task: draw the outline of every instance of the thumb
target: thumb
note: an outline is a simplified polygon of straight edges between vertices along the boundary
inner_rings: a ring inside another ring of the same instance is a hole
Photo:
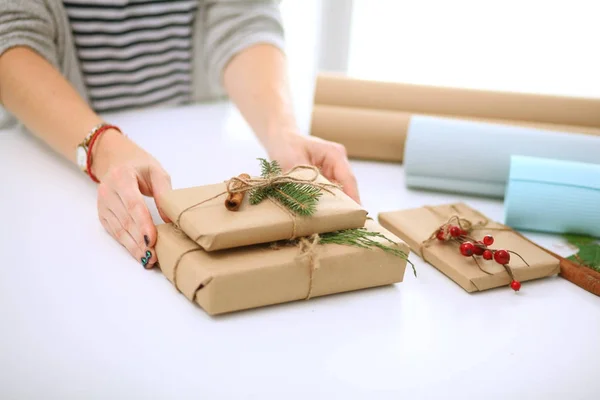
[[[172,188],[170,176],[161,168],[155,167],[150,170],[149,182],[150,184],[150,189],[156,205],[160,216],[164,222],[171,222],[170,218],[162,211],[160,204],[163,195],[168,192],[172,191]]]

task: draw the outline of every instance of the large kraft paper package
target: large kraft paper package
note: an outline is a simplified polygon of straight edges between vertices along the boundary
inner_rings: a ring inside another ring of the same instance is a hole
[[[344,292],[402,282],[407,262],[402,258],[376,248],[370,249],[334,244],[316,244],[312,252],[308,252],[292,241],[277,246],[265,244],[212,252],[206,252],[171,223],[159,225],[156,251],[162,273],[186,298],[202,307],[207,313],[213,315]],[[394,247],[408,255],[410,250],[406,244],[372,220],[368,220],[365,225],[368,230],[382,233],[389,239],[395,242]]]
[[[161,209],[175,224],[179,219],[179,228],[206,251],[212,251],[270,242],[338,230],[364,227],[368,212],[338,188],[328,189],[332,192],[323,191],[315,213],[309,217],[294,215],[279,204],[267,199],[256,205],[251,205],[247,194],[238,211],[229,211],[224,205],[225,195],[212,198],[226,191],[226,183],[215,184],[174,190],[165,194],[160,200]],[[308,176],[305,171],[298,171],[292,176],[301,177]],[[320,174],[317,182],[328,183],[330,182]],[[187,208],[204,201],[207,201],[185,212]]]
[[[510,250],[516,252],[526,260],[528,266],[518,257],[512,253],[509,265],[515,278],[521,282],[555,275],[560,272],[560,260],[516,232],[501,224],[491,220],[462,202],[380,213],[378,218],[381,225],[389,230],[407,243],[414,252],[442,272],[468,292],[482,291],[497,287],[508,286],[512,280],[505,268],[491,260],[478,259],[480,264],[488,273],[481,270],[473,258],[461,255],[457,245],[445,242],[431,241],[427,246],[421,246],[439,227],[448,222],[451,217],[455,215],[474,223],[487,222],[485,228],[472,233],[477,238],[492,234],[495,240],[492,248]]]

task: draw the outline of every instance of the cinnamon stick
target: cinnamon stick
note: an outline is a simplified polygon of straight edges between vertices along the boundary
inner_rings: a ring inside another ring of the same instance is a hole
[[[570,260],[561,257],[561,271],[560,276],[569,281],[593,294],[600,296],[600,273],[588,267],[582,266]]]
[[[245,194],[245,190],[244,192],[229,193],[225,201],[225,206],[228,210],[233,211],[237,211],[240,207],[243,201]],[[249,174],[243,173],[238,176],[238,178],[246,180],[251,178]],[[238,188],[242,185],[241,182],[237,182],[232,185],[232,188]]]

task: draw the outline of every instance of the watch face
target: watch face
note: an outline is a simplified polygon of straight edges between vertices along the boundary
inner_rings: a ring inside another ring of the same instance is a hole
[[[79,167],[84,172],[87,168],[87,154],[85,148],[81,146],[77,146],[77,163]]]

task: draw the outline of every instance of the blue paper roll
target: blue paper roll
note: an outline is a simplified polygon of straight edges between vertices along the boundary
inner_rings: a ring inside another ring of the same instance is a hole
[[[504,196],[509,173],[511,156],[518,155],[600,164],[600,136],[546,130],[524,127],[437,117],[421,116],[413,116],[410,121],[405,148],[404,165],[407,187],[456,192],[500,198]]]
[[[505,225],[518,229],[556,233],[572,233],[600,237],[600,165],[532,157],[514,156],[511,160],[509,179],[506,190],[505,201]]]

